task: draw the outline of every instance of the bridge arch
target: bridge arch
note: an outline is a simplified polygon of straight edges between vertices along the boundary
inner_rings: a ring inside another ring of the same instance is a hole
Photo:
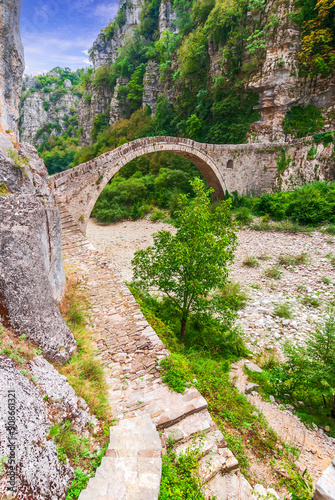
[[[190,160],[201,172],[209,186],[214,188],[216,198],[223,199],[226,188],[224,177],[210,151],[214,146],[195,142],[187,139],[160,136],[136,140],[123,145],[92,160],[67,171],[62,172],[51,177],[49,183],[55,194],[58,201],[64,204],[85,235],[88,221],[97,200],[103,189],[113,176],[124,166],[135,158],[148,154],[158,152],[171,152],[182,156]]]

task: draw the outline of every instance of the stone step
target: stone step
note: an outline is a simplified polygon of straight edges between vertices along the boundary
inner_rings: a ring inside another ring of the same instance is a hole
[[[207,432],[210,431],[214,423],[207,409],[186,417],[177,423],[165,429],[163,435],[167,443],[170,440],[174,442],[180,442],[184,443],[177,447],[177,453],[180,448],[180,453],[189,446],[190,448],[191,444],[189,441],[193,436],[199,433],[202,433],[202,437],[205,437]],[[193,441],[197,442],[201,440],[200,436]]]
[[[219,473],[226,474],[234,470],[238,469],[239,464],[237,460],[229,449],[225,447],[226,448],[219,448],[215,451],[211,451],[199,460],[199,474],[203,479],[205,483],[209,482],[211,479]]]
[[[254,497],[252,489],[249,483],[239,471],[237,471],[232,473],[224,475],[219,474],[209,481],[203,489],[204,496],[209,499],[214,497],[218,500],[254,500],[258,497]]]
[[[145,390],[145,392],[141,393],[141,397],[136,399],[136,394],[134,393],[134,400],[140,399],[146,406],[144,411],[140,409],[136,411],[137,416],[143,413],[149,413],[158,430],[162,430],[172,426],[189,415],[200,412],[207,409],[207,402],[201,395],[198,390],[193,387],[187,388],[183,394],[178,393],[171,391],[164,383],[156,384],[152,387]]]
[[[149,415],[143,415],[138,417],[122,420],[114,427],[110,428],[110,442],[105,456],[102,460],[94,478],[90,479],[86,489],[81,492],[78,500],[158,500],[162,468],[162,447],[159,435]]]
[[[177,455],[181,454],[181,453],[185,454],[187,451],[195,453],[198,453],[202,456],[207,454],[212,450],[217,450],[218,447],[226,447],[227,445],[220,430],[216,429],[211,430],[206,434],[202,432],[202,433],[179,445],[175,449]]]

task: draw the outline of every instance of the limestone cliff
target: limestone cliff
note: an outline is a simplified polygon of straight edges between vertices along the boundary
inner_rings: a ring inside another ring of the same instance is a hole
[[[19,32],[19,22],[20,16],[21,0],[3,0],[0,5],[0,102],[0,132],[4,132],[8,130],[12,131],[18,137],[18,125],[19,111],[18,113],[21,85],[21,81],[24,68],[24,64],[23,49]]]
[[[69,122],[77,113],[77,108],[80,97],[73,91],[73,87],[70,80],[65,80],[64,86],[60,87],[59,84],[54,83],[51,88],[40,89],[38,79],[26,76],[23,83],[23,91],[21,99],[20,112],[20,140],[31,144],[37,146],[41,144],[44,135],[48,136],[52,135],[56,137],[65,133],[69,126]],[[50,76],[47,73],[46,77]]]
[[[299,76],[298,57],[301,41],[301,34],[297,25],[290,19],[295,7],[294,0],[289,0],[288,4],[277,0],[269,0],[267,4],[263,24],[270,27],[268,34],[268,39],[265,57],[259,72],[252,79],[248,84],[248,87],[258,92],[260,97],[258,108],[261,112],[261,120],[251,127],[250,141],[281,141],[285,142],[286,138],[282,128],[282,122],[288,110],[293,106],[312,104],[312,105],[323,109],[326,119],[333,110],[335,103],[335,85],[332,77],[313,81]],[[328,119],[324,130],[333,130],[335,126],[335,120]],[[270,23],[276,13],[276,23]]]
[[[109,32],[108,28],[102,31],[95,42],[94,42],[90,56],[92,60],[95,70],[104,65],[114,63],[117,57],[117,52],[124,44],[126,38],[131,35],[135,27],[139,24],[141,9],[144,0],[123,0],[121,2],[120,19],[110,25],[112,29]]]

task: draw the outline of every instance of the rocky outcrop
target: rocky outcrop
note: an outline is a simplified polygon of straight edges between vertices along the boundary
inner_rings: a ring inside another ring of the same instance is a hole
[[[110,105],[110,120],[109,122],[112,126],[115,122],[123,117],[125,112],[128,108],[127,103],[120,102],[119,95],[119,91],[120,87],[124,86],[129,82],[128,78],[119,78],[116,80],[116,84],[113,95]]]
[[[87,84],[86,91],[84,96],[80,101],[78,107],[78,115],[79,125],[82,129],[81,140],[81,145],[88,145],[92,144],[91,131],[92,133],[94,119],[97,114],[109,114],[110,104],[113,94],[113,92],[109,85],[95,88],[93,84]]]
[[[68,487],[74,476],[73,471],[68,461],[63,465],[59,463],[56,446],[53,440],[47,439],[52,423],[48,415],[49,411],[47,402],[43,398],[36,386],[16,368],[15,363],[10,359],[0,356],[0,377],[1,381],[0,402],[0,456],[8,458],[7,462],[0,480],[0,495],[8,495],[10,486],[14,487],[16,492],[16,498],[24,499],[33,498],[37,500],[61,500],[65,499]]]
[[[60,375],[54,367],[50,363],[40,356],[36,356],[29,364],[29,369],[39,389],[52,408],[52,419],[61,422],[68,420],[71,422],[73,430],[87,437],[90,435],[87,429],[89,422],[93,423],[97,423],[97,419],[89,413],[87,403],[81,398],[77,397],[74,390],[69,384],[67,379],[64,375]]]
[[[0,132],[4,133],[7,129],[13,131],[16,137],[18,136],[19,101],[20,97],[22,77],[24,65],[23,49],[19,32],[19,22],[20,16],[21,0],[2,0],[0,8]]]
[[[160,74],[159,70],[158,65],[155,61],[149,61],[147,65],[146,70],[143,81],[143,89],[144,87],[143,96],[143,107],[148,106],[152,112],[153,117],[155,113],[155,109],[159,95],[163,94],[164,86],[159,82]]]
[[[167,28],[171,33],[177,33],[178,31],[176,27],[176,17],[172,4],[171,0],[162,0],[160,5],[159,16],[159,31],[160,37]]]
[[[64,500],[69,486],[74,476],[73,470],[68,460],[64,464],[59,463],[57,449],[53,440],[49,438],[49,432],[55,421],[61,425],[68,419],[72,424],[72,430],[84,436],[89,437],[88,422],[96,422],[96,418],[88,413],[86,403],[75,395],[65,376],[59,374],[51,364],[38,355],[28,363],[26,370],[20,373],[14,362],[4,356],[0,356],[0,457],[10,457],[15,448],[9,448],[15,444],[16,465],[15,474],[11,475],[9,459],[4,466],[4,475],[0,469],[0,497],[8,493],[9,481],[15,478],[16,488],[16,498],[23,499],[33,498],[37,500]],[[15,419],[15,426],[10,418],[14,413]]]
[[[65,277],[61,251],[61,227],[59,214],[54,197],[49,190],[47,182],[47,172],[43,163],[32,146],[23,145],[18,152],[12,150],[12,159],[7,158],[7,150],[0,150],[0,183],[6,186],[8,194],[0,198],[0,245],[1,251],[0,274],[0,319],[10,326],[19,334],[26,334],[28,338],[41,348],[46,357],[60,363],[67,361],[75,351],[76,344],[72,334],[66,325],[54,301],[62,298],[65,287]]]
[[[37,132],[48,124],[57,125],[57,127],[52,128],[51,133],[55,136],[59,136],[65,132],[67,125],[64,119],[72,115],[71,110],[75,112],[78,102],[78,97],[74,95],[70,92],[71,82],[66,80],[70,85],[68,88],[68,93],[62,96],[57,100],[53,100],[53,93],[36,92],[30,93],[23,101],[21,109],[21,117],[20,140],[35,145],[40,145],[43,139],[42,134],[38,137],[36,137]]]
[[[316,500],[335,500],[335,458],[331,464],[324,472],[318,482],[316,486],[315,493],[313,499]]]
[[[116,27],[116,30],[110,40],[103,31],[94,43],[92,49],[90,56],[94,66],[94,70],[95,70],[104,65],[114,63],[116,60],[118,51],[124,44],[126,37],[129,37],[140,21],[141,8],[144,0],[128,0],[127,2],[123,1],[121,7],[124,3],[124,23]]]
[[[263,26],[270,26],[267,36],[267,46],[265,58],[259,73],[248,83],[248,87],[259,93],[260,98],[258,108],[261,113],[261,120],[251,126],[250,142],[279,141],[285,142],[286,138],[282,128],[282,122],[288,110],[293,106],[312,104],[317,107],[327,108],[335,103],[335,87],[332,77],[322,80],[318,80],[317,85],[309,79],[299,78],[298,59],[298,54],[300,50],[301,34],[297,25],[291,20],[290,15],[295,11],[295,1],[291,0],[287,3],[283,3],[277,0],[271,0],[267,3]],[[271,17],[275,11],[277,22],[271,26]]]

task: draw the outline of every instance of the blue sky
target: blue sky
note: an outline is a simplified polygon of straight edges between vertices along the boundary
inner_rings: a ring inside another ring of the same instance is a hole
[[[89,65],[88,50],[92,45],[100,30],[105,27],[117,12],[118,0],[22,0],[21,17],[21,36],[25,52],[26,73],[35,75],[51,70],[54,66],[69,67],[74,70]]]

